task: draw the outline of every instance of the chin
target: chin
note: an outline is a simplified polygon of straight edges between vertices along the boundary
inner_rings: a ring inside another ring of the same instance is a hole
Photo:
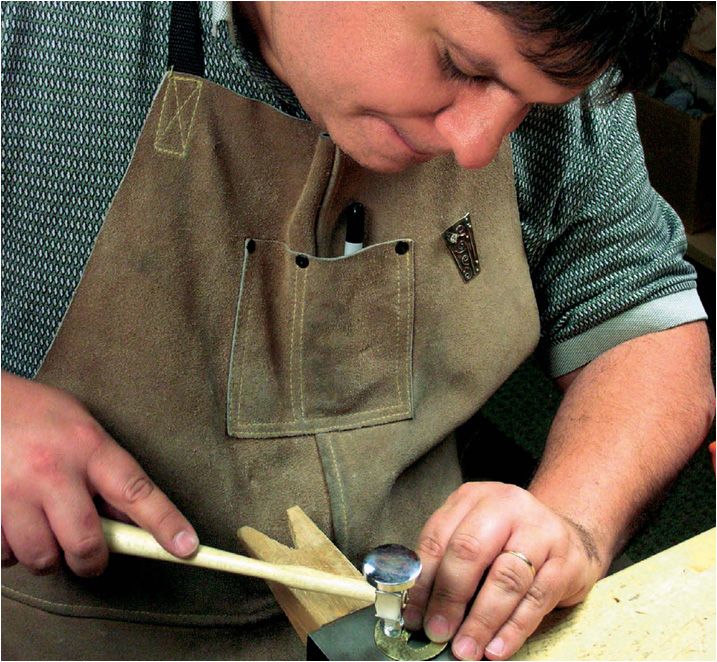
[[[368,169],[381,174],[396,174],[402,172],[415,164],[413,162],[401,163],[387,161],[383,161],[379,163],[372,163],[360,164]]]
[[[360,165],[372,171],[385,174],[397,174],[416,164],[412,159],[373,153],[354,153],[350,150],[346,150],[340,146],[345,153]]]

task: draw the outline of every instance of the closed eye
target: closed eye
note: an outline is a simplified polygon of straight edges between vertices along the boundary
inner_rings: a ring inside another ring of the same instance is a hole
[[[440,52],[440,63],[441,69],[446,77],[450,80],[454,80],[471,84],[481,84],[489,81],[491,77],[479,75],[475,75],[475,76],[467,74],[457,67],[446,48]]]

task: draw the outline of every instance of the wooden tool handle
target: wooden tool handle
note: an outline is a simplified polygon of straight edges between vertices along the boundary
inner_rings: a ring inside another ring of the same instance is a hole
[[[151,534],[137,527],[115,521],[102,518],[102,526],[110,551],[123,554],[218,570],[268,580],[299,589],[348,597],[370,602],[375,602],[375,589],[364,580],[344,577],[302,566],[275,564],[232,553],[203,545],[199,546],[196,553],[188,559],[181,559],[164,550]]]

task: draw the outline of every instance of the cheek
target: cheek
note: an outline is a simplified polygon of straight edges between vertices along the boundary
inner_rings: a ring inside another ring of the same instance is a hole
[[[398,9],[399,3],[387,8],[380,2],[381,12],[376,13],[374,3],[337,3],[347,8],[339,7],[329,13],[314,10],[310,5],[322,3],[278,3],[282,20],[276,23],[282,40],[277,50],[283,68],[284,80],[292,89],[311,119],[338,139],[350,133],[355,136],[361,133],[368,138],[376,137],[369,128],[355,125],[362,117],[375,116],[386,118],[392,123],[407,118],[428,117],[450,103],[453,86],[445,81],[439,66],[437,48],[432,32],[405,18]],[[348,22],[350,12],[360,12],[361,16]],[[310,40],[299,38],[301,34],[310,35]]]
[[[275,24],[279,58],[285,69],[285,81],[293,90],[313,120],[323,124],[329,114],[346,116],[367,113],[394,115],[414,115],[435,112],[437,104],[446,102],[437,98],[444,86],[440,75],[434,38],[420,18],[426,12],[417,4],[408,13],[402,3],[336,3],[328,12],[322,3],[275,3]]]
[[[355,86],[357,103],[367,110],[393,117],[415,117],[432,115],[450,102],[454,93],[453,87],[443,79],[438,64],[437,57],[430,45],[424,45],[418,48],[412,43],[411,47],[397,48],[373,63],[367,73],[366,69],[356,72],[358,76],[363,76],[361,84]]]
[[[335,50],[328,52],[316,50],[295,60],[288,70],[289,85],[312,120],[320,125],[325,126],[330,117],[354,115],[360,114],[371,100],[370,90],[367,90],[367,75],[372,63],[345,57],[345,52]]]
[[[346,115],[376,115],[391,118],[413,118],[433,115],[451,101],[451,91],[432,75],[429,66],[421,67],[413,63],[406,64],[394,59],[393,63],[379,62],[367,73],[367,69],[356,67],[349,61],[341,71],[341,76],[334,79],[332,86],[326,88],[329,93],[328,104]]]

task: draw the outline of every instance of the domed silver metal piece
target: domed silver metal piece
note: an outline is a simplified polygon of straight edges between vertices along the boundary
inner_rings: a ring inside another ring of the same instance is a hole
[[[386,637],[393,639],[402,636],[404,623],[402,614],[407,600],[407,592],[415,583],[421,572],[421,561],[413,551],[401,545],[391,544],[374,548],[365,558],[363,564],[363,573],[369,583],[376,588],[376,599],[375,603],[376,615],[380,622],[382,631]]]
[[[401,545],[390,544],[377,547],[368,553],[363,562],[363,573],[369,583],[378,590],[393,593],[406,591],[414,585],[422,569],[421,561],[415,552]]]

